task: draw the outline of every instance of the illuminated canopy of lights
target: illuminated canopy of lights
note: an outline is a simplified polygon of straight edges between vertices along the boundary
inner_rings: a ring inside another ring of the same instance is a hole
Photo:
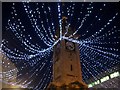
[[[110,68],[120,63],[119,48],[119,41],[120,37],[118,35],[120,32],[119,14],[118,9],[119,5],[116,3],[72,3],[34,3],[24,2],[22,3],[3,3],[3,17],[2,46],[1,44],[2,50],[0,51],[7,56],[6,60],[11,60],[16,66],[18,70],[17,82],[12,84],[30,88],[34,88],[34,90],[44,90],[52,79],[52,63],[53,59],[52,56],[53,52],[53,48],[60,40],[65,39],[73,42],[79,44],[80,55],[80,59],[82,67],[83,80],[86,82],[89,78],[94,78],[94,80],[98,80],[96,76]],[[11,73],[15,70],[10,67],[9,63],[3,66],[10,69],[2,74],[6,74],[10,77],[8,79],[15,77]],[[67,17],[66,33],[62,34],[63,31],[62,26],[62,17],[65,16]],[[71,35],[67,36],[66,35],[69,31],[69,26],[75,29]],[[60,37],[56,39],[55,34],[58,29]],[[76,39],[72,38],[75,35],[80,35],[80,38]],[[7,80],[3,81],[7,83]]]

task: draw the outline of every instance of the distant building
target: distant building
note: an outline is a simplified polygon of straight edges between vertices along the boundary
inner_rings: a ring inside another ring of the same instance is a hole
[[[89,80],[88,80],[87,84],[88,82],[88,87],[92,89],[93,88],[109,88],[110,90],[110,88],[114,90],[115,87],[115,90],[119,89],[120,87],[119,82],[120,84],[120,66],[118,65],[116,66],[115,66],[112,68],[104,72],[97,76],[97,79],[99,80],[94,80],[94,78],[92,78]]]
[[[2,54],[0,52],[0,90],[2,89]]]
[[[11,63],[11,60],[2,53],[0,55],[0,65],[1,63],[0,68],[0,77],[1,83],[0,88],[16,88],[16,86],[14,86],[16,82],[17,78],[16,80],[17,76],[17,73],[18,71],[16,67],[12,61]]]

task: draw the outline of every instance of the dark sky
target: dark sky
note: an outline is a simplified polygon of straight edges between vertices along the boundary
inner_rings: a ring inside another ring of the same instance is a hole
[[[50,82],[51,78],[52,66],[52,58],[53,50],[48,51],[41,53],[38,52],[42,50],[50,47],[54,44],[55,41],[50,41],[50,39],[54,39],[51,37],[50,30],[53,36],[55,36],[56,29],[57,31],[59,27],[58,10],[58,2],[54,3],[48,2],[43,4],[42,2],[37,3],[15,3],[15,5],[11,2],[3,3],[2,7],[2,20],[3,26],[2,35],[2,39],[5,40],[4,42],[8,41],[9,42],[2,45],[7,47],[3,47],[3,51],[6,52],[7,56],[15,63],[19,70],[18,78],[19,80],[17,81],[24,79],[20,83],[24,82],[26,80],[25,86],[28,82],[31,82],[29,86],[34,88],[35,89],[43,89]],[[66,2],[68,3],[60,3],[61,17],[64,16],[68,17],[67,22],[71,24],[70,27],[74,28],[76,31],[85,17],[86,18],[84,23],[77,33],[81,36],[80,37],[78,41],[80,41],[80,55],[82,67],[83,75],[83,79],[86,83],[88,79],[93,78],[101,73],[114,66],[119,64],[120,62],[119,53],[120,55],[119,48],[119,40],[120,38],[118,34],[120,33],[120,15],[119,10],[120,4],[118,3],[85,3],[81,2],[77,3],[70,3]],[[8,26],[8,22],[9,18],[10,20],[11,25],[15,26],[20,25],[16,30],[11,29],[9,24]],[[33,19],[36,19],[38,28],[42,31],[37,32],[35,28],[35,24]],[[30,8],[26,10],[34,10],[30,13],[26,13],[24,5],[31,7]],[[28,46],[26,46],[24,42],[26,42],[25,38],[29,40],[30,44],[27,42]],[[32,59],[28,57],[30,57],[30,55],[36,55]],[[44,39],[42,39],[46,37],[46,31],[47,33],[49,38]],[[15,35],[20,34],[18,35],[19,37],[22,33],[21,39],[20,39]],[[5,50],[7,48],[14,52],[13,53],[9,51]],[[51,46],[47,46],[46,42],[45,41],[51,45]],[[50,13],[48,8],[48,6],[49,8],[50,6],[51,10]],[[69,10],[70,10],[70,15],[67,15]],[[38,35],[43,35],[44,37],[42,38]],[[44,29],[42,26],[41,20],[43,23]],[[29,46],[30,46],[35,49],[32,49],[28,47]],[[52,26],[52,22],[55,24]],[[35,45],[36,47],[32,46],[30,45]],[[16,53],[16,50],[20,51]],[[45,64],[42,68],[42,66],[45,62]],[[21,20],[22,24],[19,23]],[[51,30],[47,29],[50,27]],[[68,10],[67,10],[68,7],[70,9]],[[72,14],[74,15],[72,17],[71,14]],[[53,27],[54,25],[54,30],[53,31]],[[10,57],[10,56],[14,56],[15,57]],[[48,18],[48,22],[47,24],[47,20]],[[14,55],[14,53],[16,54],[18,55]],[[25,78],[29,78],[28,80]],[[41,7],[44,6],[44,8]],[[20,21],[17,20],[20,19]],[[32,37],[32,39],[29,38]],[[19,56],[19,58],[16,57]],[[46,15],[45,13],[46,10]],[[16,16],[14,15],[17,14]],[[33,18],[32,16],[33,13]],[[23,28],[21,27],[24,26]]]

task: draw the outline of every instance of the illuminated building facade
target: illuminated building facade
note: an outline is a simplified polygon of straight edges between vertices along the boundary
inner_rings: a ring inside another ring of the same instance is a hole
[[[120,80],[120,70],[119,66],[120,65],[116,66],[104,72],[97,76],[97,79],[99,79],[95,81],[92,77],[90,80],[89,79],[87,83],[89,83],[88,86],[88,87],[92,89],[93,88],[99,88],[97,89],[102,88],[107,88],[111,89],[109,88],[114,89],[116,90],[120,88],[119,84]]]

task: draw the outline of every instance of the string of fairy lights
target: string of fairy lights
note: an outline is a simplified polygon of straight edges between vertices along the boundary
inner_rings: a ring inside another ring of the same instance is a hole
[[[17,43],[19,47],[15,46],[11,47],[9,46],[10,42],[7,38],[3,36],[2,43],[1,45],[2,49],[0,52],[2,52],[3,56],[3,63],[2,61],[3,68],[5,68],[3,73],[2,73],[5,78],[3,82],[8,83],[10,79],[14,79],[17,78],[17,82],[12,82],[8,84],[17,85],[21,87],[28,88],[32,88],[35,90],[42,90],[46,89],[49,83],[52,79],[52,63],[53,59],[52,56],[53,52],[53,48],[60,40],[65,39],[75,43],[79,44],[80,55],[80,59],[82,67],[83,80],[86,81],[87,79],[94,78],[94,80],[99,80],[96,76],[110,68],[120,63],[119,60],[119,51],[118,47],[113,47],[111,46],[118,45],[119,45],[119,41],[120,37],[118,37],[118,33],[120,32],[118,24],[113,24],[116,23],[119,16],[119,14],[117,11],[111,12],[114,14],[110,15],[105,21],[104,14],[107,15],[106,11],[110,4],[108,3],[103,3],[99,4],[100,6],[101,7],[97,7],[95,3],[65,3],[63,4],[59,2],[60,3],[54,3],[54,7],[52,3],[49,4],[44,2],[45,3],[37,3],[23,2],[21,3],[12,3],[12,7],[10,14],[11,18],[8,19],[8,22],[5,28],[6,30],[2,32],[11,33],[13,35],[11,39]],[[63,33],[62,26],[62,17],[64,14],[67,18],[67,22],[66,31],[63,36],[62,31]],[[70,36],[66,37],[66,34],[69,33],[69,27],[71,27],[74,19],[76,20],[75,29],[75,30]],[[59,31],[60,37],[55,38],[55,33],[59,26]],[[79,33],[81,37],[77,40],[71,37]],[[19,11],[18,6],[20,5],[22,9],[21,11]],[[12,68],[14,65],[18,65],[17,68]],[[13,75],[14,72],[18,72],[16,76]],[[26,15],[20,15],[22,10],[22,12]],[[55,16],[57,17],[57,21],[56,23]],[[56,25],[57,25],[57,29],[56,30]],[[54,13],[55,11],[56,9],[56,13]],[[102,21],[104,21],[103,23],[102,25]],[[89,23],[89,25],[85,24]],[[97,28],[93,28],[96,27],[97,25]],[[13,63],[9,62],[14,62],[14,64]],[[92,20],[89,19],[92,18]],[[77,12],[77,17],[76,15]],[[28,18],[26,19],[23,18]],[[29,26],[26,25],[31,25]]]

